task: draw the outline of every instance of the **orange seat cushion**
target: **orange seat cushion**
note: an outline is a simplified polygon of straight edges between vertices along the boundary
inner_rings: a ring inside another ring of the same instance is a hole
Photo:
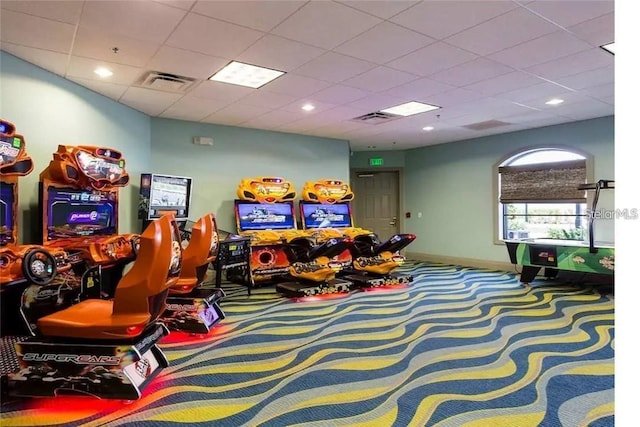
[[[150,313],[118,314],[113,315],[113,301],[94,299],[83,301],[64,310],[43,317],[38,320],[38,327],[43,335],[95,339],[112,339],[128,337],[127,328],[132,326],[145,325],[150,321]]]

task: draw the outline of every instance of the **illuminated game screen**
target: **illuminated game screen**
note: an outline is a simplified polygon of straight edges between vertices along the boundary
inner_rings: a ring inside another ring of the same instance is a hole
[[[49,187],[47,191],[46,222],[47,230],[47,240],[52,240],[64,238],[86,237],[117,234],[117,206],[116,195],[110,192],[84,191],[76,189]]]
[[[275,204],[235,200],[235,208],[238,230],[238,232],[256,230],[276,230],[295,229],[296,227],[294,210],[292,202],[276,203]]]
[[[4,245],[8,243],[13,243],[13,234],[14,220],[13,216],[14,190],[13,184],[1,182],[0,185],[0,245]]]
[[[303,228],[307,229],[324,228],[341,228],[352,227],[352,219],[349,203],[324,204],[314,203],[308,203],[300,202],[301,217],[303,224]]]
[[[156,219],[167,213],[173,213],[177,219],[187,218],[189,213],[191,186],[192,181],[191,178],[166,175],[146,174],[142,174],[141,181],[140,199],[142,205],[139,209],[139,219]]]

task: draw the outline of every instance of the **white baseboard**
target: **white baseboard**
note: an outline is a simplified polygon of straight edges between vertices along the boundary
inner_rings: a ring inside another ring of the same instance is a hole
[[[440,264],[456,265],[479,268],[511,272],[515,272],[515,266],[508,262],[493,261],[471,258],[455,257],[422,253],[414,252],[406,252],[405,255],[407,259],[411,259],[421,261]]]

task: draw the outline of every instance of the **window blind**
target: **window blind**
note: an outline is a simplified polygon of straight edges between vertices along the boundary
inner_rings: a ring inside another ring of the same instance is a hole
[[[586,163],[584,159],[559,162],[499,167],[500,181],[500,203],[557,202],[586,203],[586,191],[578,189],[579,185],[586,183]]]

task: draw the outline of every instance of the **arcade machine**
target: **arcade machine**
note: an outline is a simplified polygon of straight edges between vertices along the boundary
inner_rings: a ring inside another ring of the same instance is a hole
[[[169,364],[157,343],[170,332],[163,324],[156,321],[164,308],[168,289],[178,280],[181,266],[181,249],[177,225],[169,215],[150,224],[140,237],[138,257],[131,268],[119,281],[113,300],[85,299],[73,305],[34,319],[30,326],[32,336],[15,344],[15,353],[10,361],[3,355],[4,364],[14,367],[3,379],[3,391],[10,396],[27,397],[52,397],[71,394],[110,399],[134,400],[139,398],[142,392],[156,375]],[[46,268],[53,268],[52,260],[42,261]]]
[[[71,267],[66,253],[61,249],[48,250],[38,245],[18,245],[18,177],[28,175],[33,169],[33,162],[26,152],[26,144],[23,136],[16,133],[14,125],[4,120],[0,120],[0,274],[1,315],[0,326],[4,343],[12,340],[16,337],[23,337],[29,333],[28,327],[23,320],[22,301],[26,290],[38,297],[37,304],[39,311],[49,313],[71,304],[65,301],[67,274]]]
[[[383,243],[372,231],[354,227],[350,203],[354,196],[348,184],[340,180],[307,181],[303,187],[300,211],[304,230],[313,230],[316,239],[320,242],[342,235],[351,240],[347,253],[340,254],[336,260],[345,267],[339,277],[354,283],[357,288],[374,288],[409,284],[413,279],[411,275],[401,274],[394,272],[406,259],[398,252],[411,243],[417,237],[412,234],[396,234]]]
[[[65,250],[74,263],[84,263],[85,268],[95,268],[97,276],[101,277],[101,287],[91,285],[91,289],[82,289],[83,295],[79,298],[112,298],[115,292],[115,286],[121,277],[125,266],[136,258],[139,234],[118,234],[118,218],[119,188],[126,186],[129,182],[129,176],[125,169],[125,160],[119,151],[104,147],[59,145],[48,166],[40,175],[40,210],[42,229],[42,244],[48,248],[60,248]],[[82,273],[76,268],[76,273]]]
[[[580,190],[595,190],[589,222],[588,242],[572,240],[546,239],[529,239],[505,241],[509,255],[511,263],[515,265],[522,265],[520,281],[523,285],[530,284],[535,278],[541,268],[545,268],[545,277],[554,277],[559,270],[598,274],[613,277],[615,262],[615,248],[613,243],[597,242],[594,237],[596,208],[601,190],[615,189],[615,184],[614,180],[599,180],[598,182],[584,184],[579,187]]]
[[[141,177],[138,216],[146,224],[167,214],[173,215],[181,224],[182,235],[189,235],[188,245],[184,248],[182,273],[178,281],[169,291],[167,302],[167,309],[160,317],[170,330],[199,334],[205,334],[225,316],[218,303],[225,295],[222,289],[205,289],[200,287],[205,278],[208,267],[216,258],[219,244],[219,236],[215,215],[211,213],[205,215],[194,223],[187,220],[189,214],[192,179],[187,177],[144,173]],[[190,229],[185,231],[185,224],[190,224]]]

